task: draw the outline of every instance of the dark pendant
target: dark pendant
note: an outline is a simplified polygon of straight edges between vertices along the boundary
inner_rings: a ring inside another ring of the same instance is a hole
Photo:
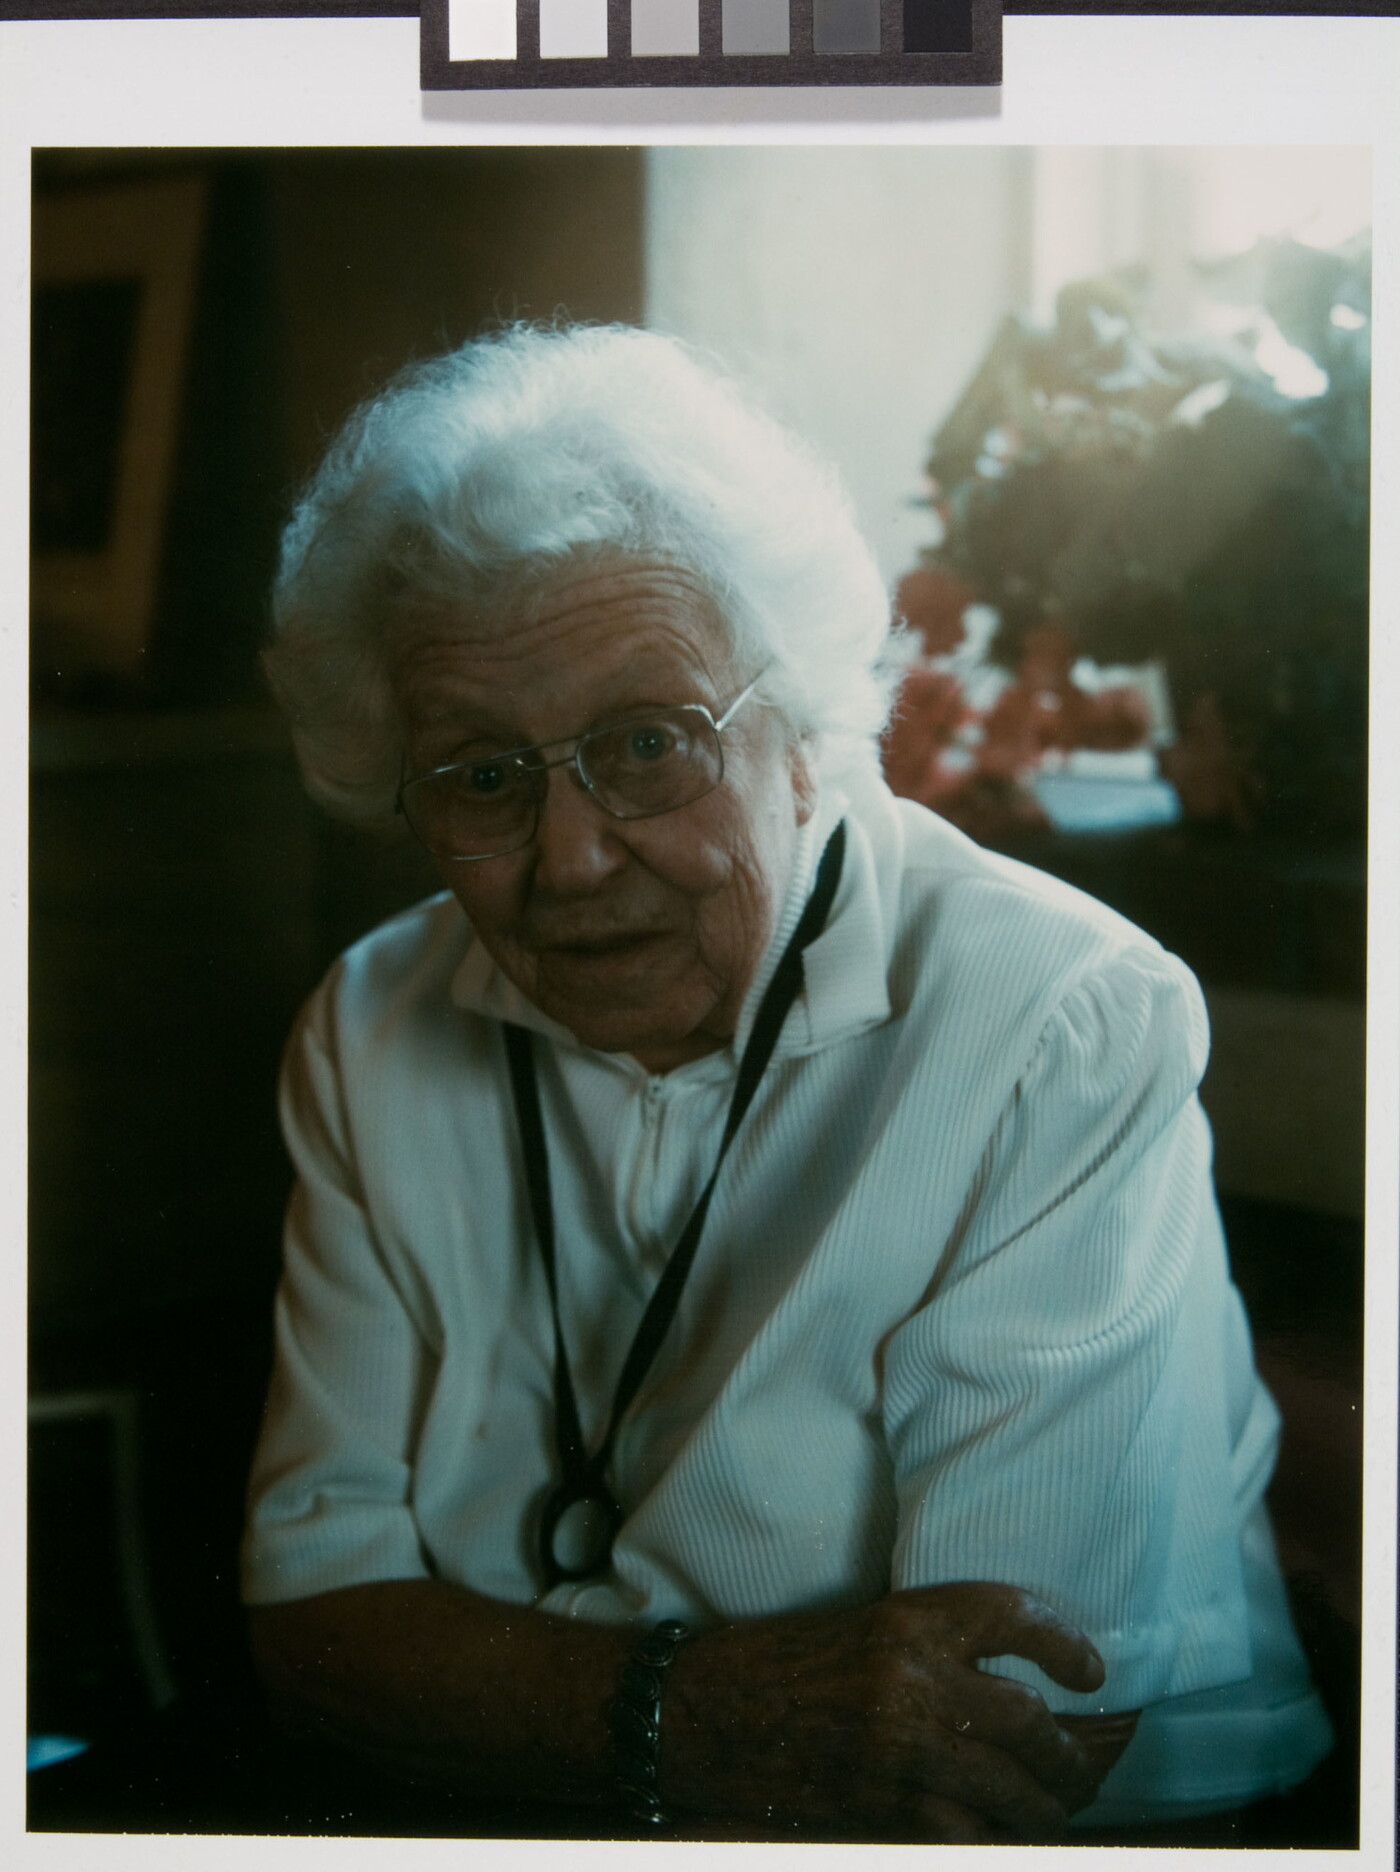
[[[559,1484],[544,1504],[540,1530],[541,1556],[548,1585],[591,1579],[606,1569],[623,1516],[621,1508],[601,1478],[585,1474]]]

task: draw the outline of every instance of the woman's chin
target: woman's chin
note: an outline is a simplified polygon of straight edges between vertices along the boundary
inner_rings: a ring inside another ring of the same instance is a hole
[[[691,979],[672,968],[658,967],[660,943],[648,942],[597,954],[576,955],[552,952],[537,978],[533,997],[544,1013],[569,1030],[580,1043],[600,1051],[634,1054],[648,1070],[659,1072],[720,1049],[726,1040],[701,1030],[715,1013],[716,1001],[712,982]]]

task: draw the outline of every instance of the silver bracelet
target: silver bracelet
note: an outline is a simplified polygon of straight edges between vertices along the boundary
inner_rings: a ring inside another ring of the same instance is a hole
[[[662,1804],[658,1786],[661,1700],[666,1674],[680,1645],[692,1635],[687,1627],[678,1620],[664,1620],[647,1633],[623,1668],[616,1693],[608,1709],[613,1779],[619,1801],[634,1818],[651,1828],[663,1828],[670,1823]]]

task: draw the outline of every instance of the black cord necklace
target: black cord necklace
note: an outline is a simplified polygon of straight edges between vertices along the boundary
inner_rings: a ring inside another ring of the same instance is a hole
[[[606,1568],[624,1513],[606,1478],[619,1426],[643,1382],[673,1320],[696,1251],[724,1157],[751,1102],[788,1013],[804,983],[803,952],[824,927],[840,879],[846,838],[844,821],[835,828],[820,859],[813,890],[764,995],[744,1051],[714,1168],[651,1296],[621,1369],[604,1438],[591,1456],[586,1453],[560,1318],[548,1152],[529,1032],[507,1022],[503,1027],[510,1079],[524,1158],[528,1196],[551,1304],[554,1342],[555,1442],[560,1479],[544,1503],[539,1534],[541,1563],[548,1586],[592,1577]],[[574,1558],[561,1559],[555,1540],[567,1516]]]

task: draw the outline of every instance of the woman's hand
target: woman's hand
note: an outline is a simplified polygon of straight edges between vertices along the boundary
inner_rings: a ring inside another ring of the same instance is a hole
[[[977,1669],[976,1659],[1012,1653],[1033,1660],[1067,1688],[1092,1691],[1103,1680],[1103,1664],[1086,1638],[1030,1595],[1006,1586],[972,1582],[899,1593],[868,1607],[765,1618],[714,1628],[681,1647],[669,1672],[661,1711],[661,1792],[698,1836],[998,1841],[1054,1838],[1094,1790],[1132,1733],[1133,1717],[1054,1719],[1034,1691]],[[441,1581],[410,1580],[365,1584],[254,1611],[251,1626],[255,1657],[280,1724],[291,1733],[341,1748],[400,1778],[434,1783],[486,1802],[609,1804],[612,1798],[607,1711],[637,1631],[589,1624],[495,1601]]]
[[[663,1706],[661,1776],[663,1798],[678,1809],[747,1818],[774,1835],[956,1841],[1028,1841],[1062,1835],[1069,1814],[1086,1805],[1132,1733],[1136,1715],[1057,1721],[1033,1689],[977,1669],[977,1659],[1011,1654],[1031,1660],[1068,1689],[1092,1692],[1105,1680],[1102,1659],[1084,1636],[1033,1596],[1007,1585],[962,1583],[897,1593],[867,1608],[750,1621],[717,1628],[682,1648],[671,1668]]]

